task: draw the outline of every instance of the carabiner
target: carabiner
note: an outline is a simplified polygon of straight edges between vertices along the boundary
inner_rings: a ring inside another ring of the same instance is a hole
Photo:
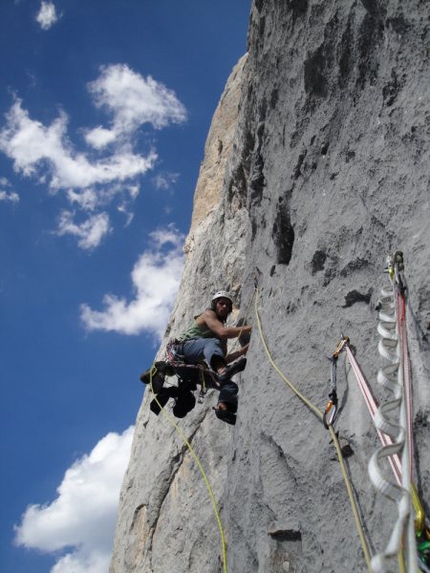
[[[325,411],[323,415],[323,421],[324,427],[328,430],[330,425],[332,425],[335,419],[338,410],[337,406],[338,402],[336,390],[333,390],[329,395],[330,400],[327,404]]]

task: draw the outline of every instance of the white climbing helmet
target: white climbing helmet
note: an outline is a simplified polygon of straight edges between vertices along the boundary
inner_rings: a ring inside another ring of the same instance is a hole
[[[232,308],[233,306],[233,300],[231,296],[227,291],[222,290],[217,292],[213,295],[213,296],[211,300],[211,306],[214,310],[216,302],[219,298],[224,298],[230,301],[231,305]]]

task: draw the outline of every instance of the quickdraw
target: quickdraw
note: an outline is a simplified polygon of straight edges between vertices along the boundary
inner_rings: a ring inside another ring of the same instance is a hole
[[[395,251],[394,255],[389,254],[386,258],[386,267],[383,271],[388,273],[391,282],[396,285],[403,292],[406,288],[404,282],[402,279],[401,274],[404,270],[403,252],[399,251]]]
[[[338,411],[337,380],[337,361],[340,354],[344,349],[345,345],[349,344],[349,338],[342,335],[342,338],[336,347],[335,351],[329,359],[331,363],[331,373],[329,399],[323,415],[323,423],[325,428],[329,429],[329,425],[333,425]]]

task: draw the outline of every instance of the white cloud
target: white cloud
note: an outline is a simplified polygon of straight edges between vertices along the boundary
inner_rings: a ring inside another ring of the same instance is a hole
[[[83,249],[90,250],[99,246],[103,239],[111,230],[108,213],[99,213],[88,218],[80,224],[75,223],[73,219],[74,214],[69,211],[63,211],[60,216],[58,228],[56,232],[59,236],[70,235],[77,237],[79,246]]]
[[[113,116],[111,131],[99,126],[87,133],[87,141],[98,148],[109,143],[116,139],[135,132],[137,128],[146,123],[150,123],[154,128],[159,129],[165,127],[170,123],[181,123],[185,121],[187,116],[185,108],[177,98],[174,92],[155,80],[150,75],[146,78],[136,73],[127,66],[118,64],[102,67],[100,77],[88,85],[90,91],[93,95],[97,106],[106,108]]]
[[[158,189],[166,190],[170,189],[174,185],[175,185],[179,177],[179,173],[169,173],[163,172],[165,173],[160,173],[155,176],[152,180],[154,186]]]
[[[65,473],[63,480],[57,491],[58,495],[54,501],[45,505],[30,505],[22,517],[20,525],[16,527],[16,543],[27,548],[54,554],[58,560],[50,573],[107,573],[110,558],[120,489],[124,473],[129,459],[134,428],[130,427],[123,434],[110,433],[97,443],[91,452],[75,462]],[[63,552],[62,556],[58,557],[58,552]]]
[[[115,140],[115,134],[111,130],[98,126],[98,127],[86,132],[85,137],[87,143],[96,149],[102,149]]]
[[[9,181],[4,177],[0,177],[0,202],[2,201],[6,202],[15,203],[19,202],[19,195],[15,192],[11,190],[11,185]]]
[[[17,172],[21,172],[26,176],[36,176],[38,168],[45,174],[47,164],[50,168],[50,186],[53,190],[73,188],[78,189],[84,189],[96,184],[104,185],[119,181],[124,181],[145,173],[154,166],[157,156],[153,150],[145,157],[134,154],[124,148],[106,158],[91,162],[84,153],[74,151],[67,139],[67,131],[68,117],[63,111],[47,128],[38,121],[30,119],[28,112],[22,107],[22,102],[17,100],[6,115],[7,125],[0,132],[0,149],[14,161],[14,167]]]
[[[160,229],[150,234],[153,242],[152,248],[146,251],[140,256],[133,269],[131,275],[134,293],[134,299],[129,302],[112,294],[106,294],[103,299],[105,309],[101,311],[92,310],[87,304],[81,305],[81,318],[86,328],[92,330],[114,331],[129,335],[137,334],[143,331],[149,332],[160,339],[164,333],[170,312],[178,290],[183,268],[183,247],[184,236],[179,233],[174,226],[171,225],[165,229]]]
[[[140,191],[139,187],[135,185],[132,185],[128,187],[128,191],[131,198],[134,199],[138,196]]]
[[[19,202],[19,195],[15,192],[11,192],[9,193],[5,191],[0,189],[0,201],[15,203]]]
[[[39,12],[36,17],[36,20],[39,24],[43,30],[47,30],[53,26],[57,21],[58,17],[55,6],[52,2],[48,0],[49,1],[42,1],[41,6]]]
[[[126,217],[126,221],[124,226],[127,227],[131,223],[134,218],[134,214],[131,207],[133,202],[140,193],[140,188],[136,185],[131,185],[123,189],[125,195],[122,201],[117,208],[118,212],[122,213]]]
[[[68,115],[62,110],[50,124],[45,125],[41,122],[32,118],[20,99],[16,99],[6,115],[6,121],[0,132],[0,150],[13,161],[15,171],[44,185],[48,185],[52,193],[64,192],[64,196],[73,207],[88,215],[89,219],[85,227],[72,225],[70,217],[60,217],[61,225],[57,235],[71,234],[77,237],[79,246],[83,248],[92,248],[101,242],[93,236],[89,243],[86,239],[90,228],[96,231],[95,214],[97,210],[105,211],[119,194],[121,204],[115,208],[125,214],[129,223],[133,219],[132,203],[138,193],[130,193],[124,200],[124,193],[131,189],[139,189],[138,179],[154,168],[159,158],[154,147],[143,154],[135,151],[138,144],[137,131],[146,123],[157,129],[186,120],[186,110],[173,92],[150,77],[145,78],[125,65],[110,65],[102,68],[99,78],[87,85],[96,106],[104,109],[108,112],[111,123],[108,127],[102,126],[84,130],[86,146],[85,150],[73,145],[68,133],[69,121]],[[17,195],[9,195],[0,189],[0,200],[17,201]],[[97,229],[101,232],[101,221],[106,219],[99,213]],[[54,7],[52,3],[43,2],[43,5]],[[104,234],[108,230],[105,223]]]
[[[102,553],[92,550],[88,556],[83,551],[77,551],[76,554],[68,554],[59,560],[51,570],[51,573],[108,573],[110,562],[110,554]]]
[[[99,203],[99,197],[95,189],[91,188],[76,191],[73,189],[68,189],[67,194],[68,199],[71,205],[76,204],[85,211],[91,211],[95,210]]]

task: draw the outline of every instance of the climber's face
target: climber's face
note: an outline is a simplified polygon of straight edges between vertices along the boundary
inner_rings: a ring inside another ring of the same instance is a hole
[[[225,319],[226,319],[231,312],[232,310],[232,306],[230,301],[226,298],[221,297],[220,299],[216,300],[216,313],[220,318]]]

